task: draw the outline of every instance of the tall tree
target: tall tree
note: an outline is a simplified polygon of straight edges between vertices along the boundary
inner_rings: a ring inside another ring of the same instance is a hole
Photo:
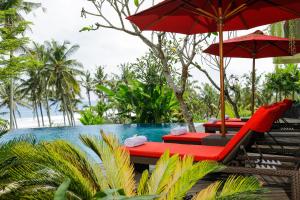
[[[48,49],[48,54],[49,60],[45,66],[44,73],[48,74],[48,81],[49,87],[53,88],[56,97],[60,103],[61,109],[65,117],[66,115],[70,125],[74,125],[74,104],[77,100],[76,97],[80,95],[80,86],[77,76],[84,74],[81,70],[82,64],[75,60],[70,57],[79,49],[79,45],[71,45],[69,41],[65,41],[61,44],[56,41],[52,40],[51,42],[45,42]]]
[[[30,13],[32,10],[41,6],[42,4],[29,2],[21,0],[4,0],[0,2],[0,11],[6,12],[4,16],[1,20],[1,23],[3,23],[3,27],[1,32],[5,34],[5,36],[2,35],[2,41],[8,40],[12,44],[7,50],[9,53],[9,60],[8,64],[11,67],[17,67],[11,65],[16,65],[14,54],[17,49],[18,49],[26,43],[22,38],[16,38],[21,35],[22,35],[27,27],[28,23],[26,23],[21,13]],[[14,92],[13,90],[14,78],[10,77],[11,90],[10,93],[10,129],[14,129],[13,118],[13,98]],[[15,40],[15,43],[14,43],[10,40]]]
[[[17,113],[20,117],[20,113],[18,109],[19,106],[25,107],[29,108],[30,107],[27,102],[26,99],[24,99],[22,94],[18,85],[14,84],[13,86],[16,87],[12,90],[15,90],[12,103],[13,101],[12,110],[12,117],[13,123],[16,129],[18,127],[17,122]],[[11,89],[10,87],[12,86],[9,81],[3,81],[0,85],[0,108],[10,108],[10,102],[11,104],[10,97],[10,93]]]
[[[88,99],[89,106],[91,106],[91,99],[90,94],[94,89],[93,79],[90,72],[88,71],[86,71],[81,78],[81,83],[84,88],[85,88]]]
[[[103,66],[98,66],[96,70],[95,76],[94,79],[94,84],[96,85],[100,85],[105,86],[107,82],[108,75],[105,73],[104,68]],[[97,95],[101,101],[104,101],[104,94],[103,92],[96,89],[94,91]]]
[[[49,101],[49,93],[51,92],[48,86],[48,77],[44,70],[46,64],[48,60],[47,52],[45,46],[37,43],[33,41],[32,47],[27,49],[27,53],[36,61],[34,65],[24,73],[26,79],[22,79],[22,86],[21,84],[23,94],[28,97],[31,103],[32,101],[33,113],[36,115],[39,126],[40,126],[40,122],[39,115],[41,116],[43,126],[45,125],[44,121],[43,112],[43,105],[45,105],[46,110],[50,127],[52,123],[51,120]]]
[[[28,24],[27,22],[23,21],[16,21],[18,16],[14,9],[9,9],[2,12],[4,17],[2,19],[4,24],[0,29],[0,36],[2,40],[0,41],[0,45],[2,48],[0,61],[0,65],[8,71],[8,73],[4,74],[8,77],[2,77],[2,79],[10,79],[10,85],[11,83],[10,90],[9,106],[10,114],[10,129],[15,128],[14,117],[14,101],[13,103],[14,97],[14,78],[19,74],[27,59],[25,56],[21,56],[15,57],[13,53],[28,42],[28,38],[23,37],[22,33],[23,34]],[[4,81],[7,83],[8,80]]]
[[[125,18],[139,11],[145,2],[146,1],[135,1],[137,3],[134,7],[134,1],[104,0],[97,0],[93,1],[88,1],[95,7],[96,12],[90,11],[83,8],[82,11],[82,16],[85,17],[89,15],[98,17],[98,22],[91,26],[85,27],[81,31],[87,31],[96,30],[100,28],[112,29],[118,31],[124,32],[130,35],[138,38],[147,45],[159,60],[162,66],[162,71],[167,81],[168,85],[172,88],[179,103],[183,115],[189,127],[190,131],[196,131],[193,122],[193,117],[184,98],[184,94],[186,90],[187,82],[192,61],[195,59],[196,53],[200,43],[204,41],[209,35],[207,34],[202,34],[190,36],[181,36],[177,34],[168,34],[160,32],[151,32],[153,34],[143,33],[134,25],[127,22]],[[111,10],[108,16],[104,10]],[[181,69],[177,69],[179,65]],[[113,14],[116,18],[112,17]]]

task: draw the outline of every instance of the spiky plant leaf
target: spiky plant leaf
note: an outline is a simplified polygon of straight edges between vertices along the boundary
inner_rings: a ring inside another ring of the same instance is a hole
[[[121,200],[151,200],[159,198],[159,195],[141,195],[143,196],[129,197],[127,199],[127,197]]]
[[[69,192],[87,198],[91,198],[97,191],[101,189],[101,180],[96,172],[100,171],[100,166],[97,166],[91,163],[83,152],[67,142],[61,141],[57,141],[49,143],[42,143],[36,146],[33,146],[29,144],[19,144],[14,147],[13,151],[18,158],[23,164],[20,166],[13,167],[10,171],[11,175],[19,179],[31,180],[33,182],[36,180],[42,180],[44,186],[48,185],[52,187],[58,187],[65,177],[69,177],[72,181],[69,188]],[[36,183],[36,187],[39,187],[40,183]]]
[[[143,171],[142,175],[139,181],[139,184],[137,190],[137,194],[139,195],[143,195],[148,193],[147,182],[149,177],[149,173],[148,170],[144,170],[146,171]]]
[[[263,192],[261,185],[257,178],[253,177],[250,177],[232,176],[227,179],[219,196],[218,195],[218,199],[241,199],[250,200],[259,199],[259,196],[256,194]]]
[[[95,137],[86,136],[82,136],[81,139],[87,147],[91,148],[99,157],[102,161],[103,166],[105,171],[105,178],[110,188],[124,188],[126,196],[133,196],[135,193],[135,188],[134,169],[130,161],[130,155],[125,149],[121,147],[115,135],[107,135],[102,132],[101,134],[103,139],[104,140],[100,141]]]
[[[123,189],[107,189],[96,193],[96,194],[93,198],[93,200],[98,200],[119,199],[125,197],[125,193]]]
[[[217,192],[219,191],[219,187],[220,188],[222,183],[219,181],[216,182],[210,185],[206,188],[200,191],[197,195],[193,197],[193,200],[204,200],[202,199],[209,200],[216,200],[217,198]]]
[[[25,142],[32,144],[35,144],[36,142],[35,138],[29,135],[26,135],[12,140],[5,143],[0,144],[0,188],[3,187],[5,187],[10,180],[10,178],[11,178],[8,172],[10,169],[12,167],[20,164],[18,159],[17,158],[13,153],[11,150],[14,146],[18,144],[18,143]]]
[[[109,146],[111,150],[114,150],[120,147],[120,143],[116,135],[112,134],[109,135],[104,133],[102,129],[100,132],[101,136],[105,143]]]
[[[148,190],[149,194],[160,194],[165,188],[171,179],[177,163],[179,159],[179,155],[173,155],[171,158],[169,151],[166,151],[161,157],[158,161],[152,173],[148,182]]]
[[[58,188],[54,195],[54,200],[67,200],[67,193],[69,186],[71,182],[71,179],[67,178]]]
[[[164,194],[166,194],[166,199],[182,198],[183,198],[190,189],[201,179],[208,174],[214,172],[218,171],[224,168],[224,167],[215,162],[209,161],[204,161],[193,164],[193,158],[189,156],[187,156],[180,160],[181,161],[177,163],[177,165],[173,178],[169,183],[165,190],[164,189]]]
[[[234,176],[230,176],[225,182],[221,191],[220,190],[222,183],[223,182],[217,182],[212,184],[205,189],[200,192],[197,196],[192,199],[195,200],[200,200],[204,199],[213,200],[238,200],[243,199],[249,200],[260,199],[259,193],[264,192],[264,190],[262,190],[261,186],[258,180],[254,177],[245,177],[237,176],[239,177]]]

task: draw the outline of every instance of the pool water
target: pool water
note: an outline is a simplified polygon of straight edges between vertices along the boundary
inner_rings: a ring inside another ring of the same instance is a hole
[[[108,134],[116,134],[122,143],[127,138],[136,135],[145,135],[149,141],[153,141],[158,142],[162,141],[162,136],[169,133],[172,128],[180,126],[184,126],[184,124],[130,124],[126,125],[122,124],[104,124],[106,125],[88,126],[65,127],[45,128],[19,129],[11,131],[6,134],[0,138],[0,143],[8,141],[21,136],[30,135],[34,137],[38,141],[44,141],[65,140],[77,144],[80,142],[79,137],[81,134],[85,135],[100,136],[100,130],[102,130]]]
[[[33,137],[37,142],[48,141],[63,140],[68,141],[78,146],[89,153],[91,153],[84,145],[80,140],[79,136],[82,135],[100,136],[100,130],[102,130],[108,134],[115,134],[119,139],[122,144],[126,138],[131,137],[135,135],[143,135],[147,137],[149,141],[158,142],[162,142],[162,136],[168,134],[172,128],[180,126],[185,126],[185,124],[180,124],[130,124],[126,125],[122,124],[109,124],[93,126],[85,126],[67,127],[45,128],[19,129],[11,131],[0,137],[0,144],[18,138],[29,135]]]

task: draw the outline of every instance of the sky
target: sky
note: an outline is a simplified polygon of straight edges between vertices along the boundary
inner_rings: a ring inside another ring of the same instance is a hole
[[[118,73],[118,65],[123,63],[132,62],[147,52],[147,48],[145,44],[138,39],[125,33],[113,30],[107,30],[103,29],[95,31],[85,32],[79,32],[79,29],[97,22],[97,18],[92,18],[85,19],[80,16],[82,7],[88,8],[92,8],[90,1],[86,0],[31,0],[34,2],[40,2],[45,9],[46,7],[46,12],[44,12],[40,9],[29,15],[27,19],[33,22],[32,30],[29,34],[34,41],[41,42],[53,39],[60,41],[68,40],[73,44],[80,44],[80,49],[74,54],[74,58],[81,62],[86,70],[94,71],[96,66],[103,65],[107,74]],[[230,74],[241,75],[245,73],[250,73],[252,66],[252,59],[239,59],[233,58],[226,73]],[[269,72],[273,70],[274,66],[272,63],[272,59],[268,58],[269,59],[259,59],[256,63],[257,69],[259,74]],[[202,73],[195,69],[191,69],[191,73],[194,79],[200,82],[206,82],[208,81]],[[259,29],[264,29],[264,27],[257,28],[245,31],[239,31],[237,35],[241,35],[251,33]],[[218,82],[219,76],[218,72],[211,70],[208,72],[213,74],[214,79]],[[110,11],[106,11],[109,16]]]

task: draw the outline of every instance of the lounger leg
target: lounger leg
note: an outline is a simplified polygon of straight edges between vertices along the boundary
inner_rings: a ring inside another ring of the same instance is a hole
[[[145,170],[149,170],[149,165],[145,164],[142,164],[134,163],[134,167],[135,171],[141,173]]]

